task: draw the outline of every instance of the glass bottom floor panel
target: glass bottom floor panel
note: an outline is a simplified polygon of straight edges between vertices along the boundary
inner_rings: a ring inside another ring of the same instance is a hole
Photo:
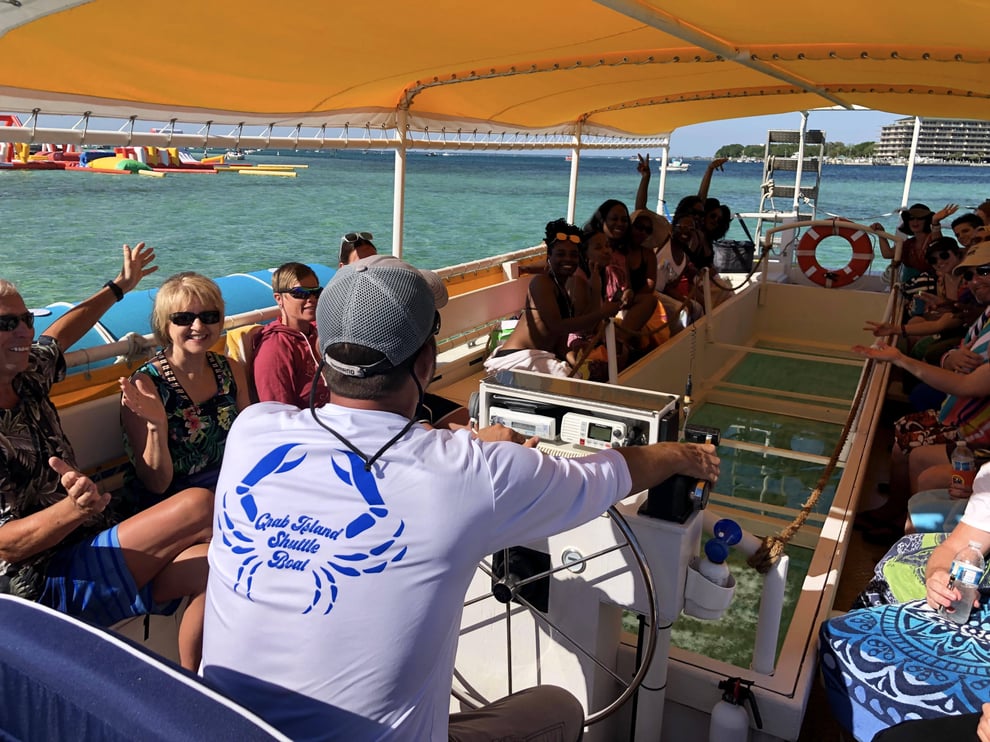
[[[713,487],[718,501],[743,510],[788,522],[794,518],[817,484],[841,434],[840,425],[714,404],[702,404],[692,411],[690,423],[717,428],[722,432],[718,451],[721,461],[721,475]],[[831,505],[842,471],[841,467],[835,468],[812,512],[825,515]]]

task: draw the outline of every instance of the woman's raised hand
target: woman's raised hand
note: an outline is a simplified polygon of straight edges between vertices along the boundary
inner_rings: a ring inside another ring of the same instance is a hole
[[[154,248],[146,246],[144,242],[140,242],[133,248],[126,244],[123,245],[123,266],[118,276],[114,281],[125,294],[133,289],[140,281],[144,277],[158,270],[158,266],[152,264],[156,258]]]
[[[151,424],[164,427],[167,423],[167,414],[161,399],[151,382],[141,374],[132,378],[120,377],[119,382],[122,394],[121,403],[137,416]]]
[[[932,219],[933,222],[939,222],[943,219],[951,215],[957,211],[959,207],[958,204],[950,203],[935,213]]]
[[[637,168],[637,172],[641,175],[648,176],[651,174],[648,154],[645,156],[637,154],[638,159]]]

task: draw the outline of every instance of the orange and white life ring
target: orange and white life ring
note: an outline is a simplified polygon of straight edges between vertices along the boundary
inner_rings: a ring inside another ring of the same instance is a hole
[[[861,229],[833,224],[832,228],[822,227],[813,227],[808,229],[801,238],[796,253],[799,269],[813,282],[826,288],[837,288],[847,286],[866,273],[874,257],[873,246],[869,235]],[[839,269],[831,271],[822,266],[817,259],[816,251],[822,240],[830,236],[837,236],[846,239],[852,247],[853,254],[849,264]]]

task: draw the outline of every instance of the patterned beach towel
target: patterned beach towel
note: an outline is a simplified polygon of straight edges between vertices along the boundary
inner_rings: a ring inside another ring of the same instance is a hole
[[[905,536],[896,542],[875,566],[873,578],[852,605],[852,609],[900,603],[926,598],[925,578],[925,570],[928,560],[935,548],[945,540],[948,533],[917,533]],[[981,591],[990,590],[990,567],[984,574],[980,585]]]

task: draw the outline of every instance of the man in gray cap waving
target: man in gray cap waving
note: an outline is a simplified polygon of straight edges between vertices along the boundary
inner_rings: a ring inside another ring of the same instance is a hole
[[[277,403],[254,404],[241,414],[231,430],[217,492],[207,600],[202,671],[206,679],[294,739],[367,740],[527,739],[540,730],[542,739],[566,742],[580,738],[583,724],[581,705],[562,689],[545,686],[515,694],[477,713],[447,715],[463,596],[480,559],[498,550],[569,529],[595,517],[616,501],[680,473],[714,481],[719,464],[712,445],[664,444],[605,451],[579,460],[553,459],[528,446],[479,440],[469,431],[430,430],[415,423],[415,408],[435,372],[439,310],[446,302],[446,290],[435,275],[393,258],[378,256],[341,268],[319,299],[317,323],[331,399],[324,408],[301,410]]]

